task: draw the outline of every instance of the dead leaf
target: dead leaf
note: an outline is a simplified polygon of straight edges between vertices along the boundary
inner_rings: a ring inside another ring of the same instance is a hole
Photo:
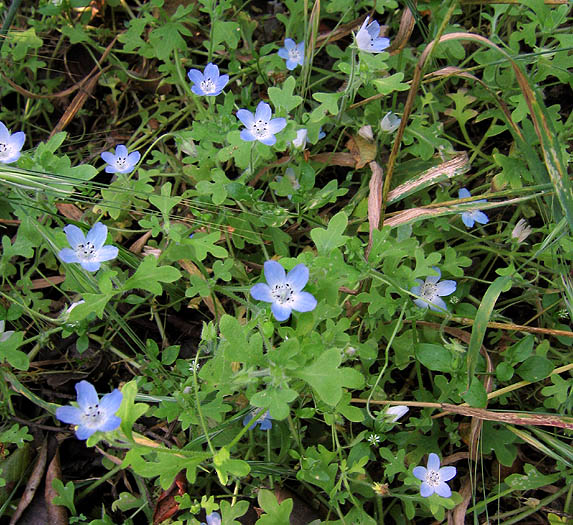
[[[67,525],[68,521],[67,510],[65,506],[56,505],[52,503],[54,497],[58,495],[57,491],[53,488],[52,483],[56,479],[62,480],[62,477],[59,454],[59,447],[49,465],[46,473],[44,495],[50,525]]]
[[[164,521],[174,516],[179,510],[179,504],[175,500],[175,496],[183,496],[187,490],[187,481],[183,470],[177,474],[174,482],[168,490],[163,492],[159,497],[156,503],[153,516],[153,525],[158,525]]]
[[[346,146],[350,151],[355,161],[355,169],[359,169],[363,167],[368,163],[372,161],[376,158],[377,148],[375,143],[368,140],[358,135],[352,137],[347,141]]]
[[[366,258],[368,258],[372,246],[373,238],[373,231],[379,228],[381,214],[382,200],[383,174],[382,168],[374,161],[369,164],[372,174],[369,185],[368,208],[369,234],[369,239],[365,254]]]
[[[25,509],[29,506],[35,495],[38,488],[42,481],[45,470],[48,450],[48,441],[46,437],[42,445],[37,459],[32,472],[28,480],[24,493],[21,498],[15,511],[10,520],[10,525],[15,525],[20,518]]]
[[[139,239],[132,243],[133,244],[129,247],[129,251],[135,254],[140,254],[148,239],[151,237],[152,233],[153,232],[149,231],[141,236]]]
[[[217,297],[213,293],[213,296],[209,296],[201,298],[210,311],[215,317],[217,320],[221,315],[225,314],[225,310]],[[204,276],[196,265],[188,260],[178,260],[179,264],[191,275],[196,275],[205,280]]]
[[[72,220],[80,221],[83,215],[83,212],[73,204],[69,203],[56,203],[56,207],[59,212],[65,217]]]

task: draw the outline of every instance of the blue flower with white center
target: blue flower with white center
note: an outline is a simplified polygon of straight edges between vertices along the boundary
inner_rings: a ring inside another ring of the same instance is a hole
[[[270,106],[266,103],[262,101],[257,106],[255,114],[245,109],[239,109],[236,115],[239,120],[245,125],[245,129],[241,130],[240,135],[241,139],[245,141],[253,141],[257,140],[268,146],[276,144],[276,139],[275,134],[280,132],[285,128],[287,123],[285,118],[276,118],[272,119],[272,112]]]
[[[93,385],[87,381],[83,380],[75,385],[78,407],[68,405],[60,407],[56,410],[56,418],[62,422],[67,424],[76,425],[76,437],[81,440],[87,439],[97,431],[107,432],[117,429],[121,423],[121,419],[114,414],[119,410],[122,400],[122,394],[118,389],[114,389],[111,393],[105,395],[100,401],[97,393]]]
[[[489,219],[485,213],[479,210],[469,210],[461,213],[463,223],[464,223],[467,228],[472,228],[476,222],[481,224],[485,224],[489,222]],[[459,189],[459,198],[463,199],[471,197],[470,192],[465,188]],[[487,199],[481,199],[476,201],[472,201],[475,203],[487,202]]]
[[[201,525],[221,525],[221,517],[219,513],[217,512],[213,512],[206,516],[207,524],[204,523],[206,522],[202,522]]]
[[[440,311],[447,310],[446,304],[441,298],[441,296],[447,296],[451,294],[455,291],[457,286],[455,281],[451,280],[446,280],[438,282],[441,277],[441,271],[436,267],[432,268],[439,275],[435,276],[428,276],[423,283],[419,278],[415,281],[420,284],[412,288],[410,292],[421,297],[413,302],[420,308],[429,308],[434,311]]]
[[[229,81],[229,75],[220,75],[218,66],[210,62],[205,68],[204,73],[202,73],[196,69],[191,69],[188,73],[188,77],[193,84],[191,89],[196,95],[203,96],[216,96],[220,94]]]
[[[141,157],[140,153],[136,151],[128,154],[128,150],[125,145],[116,145],[116,153],[106,152],[101,153],[101,158],[108,164],[104,170],[108,173],[121,173],[123,174],[132,172]]]
[[[247,426],[250,428],[254,428],[258,424],[261,430],[268,430],[272,428],[272,418],[268,410],[260,417],[253,423],[250,422],[259,415],[258,414],[264,409],[258,408],[247,413],[243,419],[243,426]]]
[[[289,318],[292,310],[303,312],[312,311],[318,303],[312,294],[302,291],[309,279],[309,269],[303,264],[297,264],[286,276],[283,266],[276,261],[271,260],[264,262],[264,272],[267,283],[256,283],[249,292],[254,299],[271,303],[271,310],[275,318],[281,322]]]
[[[378,53],[389,47],[390,43],[389,39],[384,37],[380,37],[380,24],[375,20],[368,24],[369,16],[367,16],[355,37],[357,46],[361,50],[370,53]]]
[[[305,46],[304,41],[296,44],[294,40],[288,38],[284,40],[285,47],[278,50],[278,55],[282,58],[286,60],[286,66],[288,70],[294,70],[298,65],[302,66],[304,62],[304,58]]]
[[[7,164],[15,162],[18,160],[21,154],[21,150],[25,141],[25,136],[24,132],[18,132],[11,134],[3,122],[0,121],[0,163]]]
[[[67,225],[64,229],[67,239],[71,247],[62,249],[58,254],[61,260],[66,263],[79,263],[86,271],[95,272],[100,268],[100,263],[106,261],[116,258],[118,254],[118,248],[110,245],[104,246],[107,236],[107,227],[101,223],[98,222],[91,228],[85,237],[80,228],[74,225]]]
[[[449,498],[452,493],[450,488],[445,482],[454,478],[457,472],[455,467],[449,466],[440,468],[440,460],[437,454],[430,452],[428,460],[427,467],[418,466],[413,469],[413,475],[417,478],[422,481],[420,489],[420,493],[422,497],[428,497],[434,493],[445,498]]]

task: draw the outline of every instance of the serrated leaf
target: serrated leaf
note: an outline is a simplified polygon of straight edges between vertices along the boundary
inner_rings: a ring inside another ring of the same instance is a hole
[[[163,291],[163,287],[158,283],[170,283],[175,281],[181,277],[181,272],[176,268],[168,266],[157,266],[158,261],[152,254],[143,259],[134,275],[125,282],[123,289],[125,291],[133,289],[143,289],[148,291],[155,295],[160,295]]]

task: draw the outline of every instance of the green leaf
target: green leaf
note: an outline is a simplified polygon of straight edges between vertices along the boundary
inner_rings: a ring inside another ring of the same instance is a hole
[[[250,505],[250,501],[240,501],[236,502],[233,506],[227,501],[223,500],[220,504],[221,515],[222,519],[222,525],[241,525],[241,523],[235,519],[243,516],[248,510]]]
[[[9,338],[4,341],[0,342],[0,364],[5,360],[13,367],[19,370],[26,371],[29,367],[29,359],[26,353],[25,353],[17,349],[22,345],[24,333],[22,332],[14,332]]]
[[[302,369],[295,372],[294,375],[306,381],[317,393],[324,402],[331,406],[336,406],[342,398],[343,391],[343,387],[354,388],[361,388],[364,382],[364,378],[360,372],[352,368],[345,367],[341,369],[338,368],[341,362],[341,354],[339,350],[335,348],[331,348],[322,354],[310,365]]]
[[[124,385],[121,390],[123,397],[121,405],[116,414],[121,420],[121,424],[120,428],[129,439],[132,439],[132,428],[135,421],[145,413],[149,407],[149,405],[142,403],[135,403],[135,397],[137,393],[137,384],[135,378]]]
[[[228,251],[221,246],[215,245],[220,239],[220,234],[217,230],[209,234],[197,234],[187,242],[193,248],[194,252],[195,258],[202,262],[207,257],[207,253],[211,253],[214,257],[221,258],[228,258]]]
[[[224,337],[224,352],[225,358],[229,361],[235,361],[244,363],[248,366],[256,366],[261,363],[263,354],[262,349],[262,339],[259,333],[255,333],[248,337],[248,328],[240,324],[236,318],[225,314],[221,319],[220,324],[221,335]]]
[[[515,490],[525,491],[526,490],[531,490],[551,485],[561,478],[561,474],[557,473],[546,475],[542,474],[536,470],[534,466],[525,462],[524,467],[525,475],[519,474],[518,473],[509,475],[505,479],[505,483],[506,483]]]
[[[84,301],[73,308],[69,315],[68,322],[72,323],[80,321],[84,319],[93,312],[101,319],[104,315],[105,308],[108,302],[113,298],[114,294],[99,294],[85,293],[81,295]]]
[[[173,282],[181,277],[181,272],[176,268],[168,266],[157,267],[158,261],[152,254],[143,259],[134,275],[125,282],[123,288],[124,291],[140,288],[148,291],[155,295],[159,295],[163,293],[163,289],[159,282],[169,283]]]
[[[311,121],[316,122],[320,121],[325,116],[327,112],[335,116],[339,113],[338,102],[344,94],[344,92],[332,93],[324,93],[320,92],[312,95],[313,98],[322,104],[312,112],[310,117]]]
[[[278,420],[286,419],[290,411],[289,403],[290,403],[299,396],[296,391],[289,388],[282,388],[269,386],[264,391],[258,392],[252,396],[250,400],[252,405],[257,407],[261,407],[269,410],[272,418]]]
[[[216,469],[220,482],[224,485],[228,484],[229,474],[239,477],[243,477],[248,475],[250,471],[250,467],[248,463],[242,460],[230,459],[230,455],[229,451],[225,446],[217,452],[213,458],[213,463]]]
[[[258,502],[260,506],[266,513],[257,520],[256,525],[290,525],[290,516],[293,506],[293,500],[290,498],[285,500],[279,504],[275,495],[270,490],[260,489],[258,496]]]
[[[553,363],[545,357],[535,355],[526,359],[522,365],[517,368],[516,372],[523,380],[534,382],[546,378],[551,373],[554,368]]]
[[[283,110],[288,113],[301,104],[303,99],[297,95],[293,95],[294,89],[296,85],[296,81],[294,76],[289,76],[283,84],[283,88],[271,87],[268,90],[268,94],[271,101],[277,110]]]
[[[348,222],[348,218],[344,212],[339,212],[330,219],[327,229],[321,228],[315,228],[311,230],[310,235],[317,248],[320,255],[328,255],[332,250],[345,244],[346,240],[350,237],[341,234],[345,231]]]
[[[58,496],[55,496],[52,500],[51,504],[65,506],[69,510],[72,515],[76,515],[76,511],[74,503],[74,497],[75,487],[72,481],[69,481],[65,486],[60,479],[53,479],[52,483],[52,487],[58,492]]]
[[[191,36],[191,31],[181,23],[176,21],[163,23],[157,28],[152,31],[149,36],[149,42],[152,46],[155,52],[155,56],[164,62],[168,61],[172,53],[176,50],[187,50],[187,46],[186,42],[181,35]]]
[[[441,345],[425,343],[416,345],[415,352],[416,357],[420,363],[430,370],[437,371],[452,373],[453,369],[452,353]]]
[[[376,88],[380,94],[386,95],[396,91],[404,91],[409,89],[411,87],[406,83],[401,83],[404,77],[404,73],[400,72],[389,76],[374,80],[373,82]]]
[[[504,357],[511,363],[516,363],[521,362],[528,358],[532,354],[533,350],[535,339],[533,335],[529,334],[522,339],[513,345],[504,352]]]
[[[155,206],[159,209],[164,217],[168,217],[171,210],[174,207],[183,199],[177,196],[173,197],[170,196],[172,187],[172,185],[169,181],[168,183],[161,185],[161,195],[149,195],[149,201]]]
[[[472,407],[477,407],[482,408],[486,407],[487,403],[487,393],[481,381],[475,376],[472,381],[471,385],[468,391],[462,396],[464,400]]]

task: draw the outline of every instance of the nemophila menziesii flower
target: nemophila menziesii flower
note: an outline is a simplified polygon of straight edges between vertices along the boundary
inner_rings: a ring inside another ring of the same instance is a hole
[[[383,416],[387,421],[392,422],[396,422],[402,417],[409,411],[409,407],[402,405],[396,405],[394,406],[390,406],[385,409]]]
[[[266,103],[262,101],[257,106],[255,114],[245,109],[239,109],[236,114],[238,119],[245,125],[245,129],[241,130],[240,135],[241,139],[245,141],[253,141],[257,140],[268,146],[276,144],[276,139],[275,134],[280,132],[285,128],[287,123],[285,118],[276,118],[272,119],[272,112],[270,106]]]
[[[533,231],[525,219],[521,218],[517,223],[513,229],[511,234],[512,238],[517,240],[518,243],[522,243],[531,233]]]
[[[454,478],[456,474],[456,468],[452,466],[448,466],[440,468],[440,460],[437,454],[431,452],[428,458],[427,467],[418,466],[413,469],[413,475],[417,478],[422,481],[420,489],[420,493],[422,497],[428,497],[434,493],[442,497],[449,498],[452,492],[446,482]]]
[[[0,121],[0,163],[7,164],[15,162],[19,159],[23,145],[25,141],[25,134],[21,131],[11,134],[3,122]]]
[[[391,133],[397,130],[401,122],[401,118],[397,116],[397,115],[390,111],[383,117],[380,123],[381,130],[387,133]]]
[[[268,430],[272,428],[272,418],[268,410],[261,416],[256,419],[257,422],[251,423],[258,415],[263,409],[259,408],[248,412],[243,419],[243,426],[249,426],[249,428],[254,428],[258,424],[261,430]]]
[[[7,341],[14,333],[14,331],[10,330],[9,331],[5,331],[5,322],[4,320],[0,320],[0,343]]]
[[[106,152],[101,153],[102,159],[108,164],[104,170],[108,173],[121,173],[123,174],[132,172],[141,157],[140,153],[136,151],[128,154],[128,150],[125,145],[116,145],[116,153]]]
[[[421,297],[413,302],[421,308],[429,308],[434,311],[438,311],[447,310],[446,304],[440,297],[447,296],[453,293],[456,289],[456,282],[452,280],[446,280],[439,282],[441,276],[441,272],[436,266],[432,269],[437,272],[438,276],[428,276],[424,282],[418,279],[415,280],[419,284],[410,290],[414,294]]]
[[[294,70],[298,65],[302,66],[304,62],[304,58],[305,46],[304,41],[296,44],[294,40],[288,38],[284,40],[285,47],[278,50],[278,55],[282,58],[286,60],[286,66],[288,70]]]
[[[249,292],[254,299],[271,303],[271,310],[276,319],[282,322],[289,318],[292,310],[300,312],[307,312],[312,310],[317,306],[317,301],[310,293],[302,291],[309,278],[309,269],[303,264],[297,264],[287,275],[281,264],[272,260],[264,262],[264,272],[267,283],[256,283]]]
[[[56,418],[64,423],[69,424],[76,425],[76,437],[82,440],[86,439],[97,431],[107,432],[117,429],[121,423],[121,419],[114,415],[120,407],[122,400],[122,394],[118,389],[114,389],[111,393],[104,395],[100,402],[98,395],[94,386],[87,381],[83,380],[75,385],[78,407],[68,405],[60,407],[56,410]]]
[[[481,211],[477,210],[469,210],[467,211],[461,212],[462,220],[466,227],[470,228],[474,226],[475,222],[477,222],[481,224],[485,224],[489,222],[489,219],[485,213]],[[463,199],[471,197],[470,192],[465,188],[459,189],[459,198]],[[481,199],[476,201],[472,201],[475,203],[487,202],[487,199]]]
[[[389,47],[390,43],[389,39],[384,37],[380,37],[380,26],[378,22],[374,20],[369,23],[369,17],[366,17],[360,29],[356,35],[356,43],[358,48],[363,51],[371,53],[378,53]]]
[[[229,75],[220,75],[218,66],[210,62],[205,68],[204,73],[202,73],[196,69],[191,69],[188,73],[188,77],[193,84],[191,90],[196,94],[200,96],[216,96],[220,94],[229,81]]]
[[[296,137],[292,142],[293,147],[297,149],[303,149],[306,147],[307,139],[308,132],[306,128],[302,128],[297,131],[297,135]]]
[[[221,517],[219,513],[217,512],[213,512],[206,516],[207,523],[203,522],[202,521],[201,525],[221,525]]]
[[[118,254],[118,248],[110,245],[104,246],[107,236],[107,227],[101,223],[97,222],[89,231],[87,235],[84,235],[80,228],[74,225],[67,225],[64,229],[66,236],[71,248],[64,248],[59,252],[59,256],[62,261],[66,263],[79,263],[86,270],[92,272],[97,271],[100,267],[100,263],[106,261],[116,258]]]

